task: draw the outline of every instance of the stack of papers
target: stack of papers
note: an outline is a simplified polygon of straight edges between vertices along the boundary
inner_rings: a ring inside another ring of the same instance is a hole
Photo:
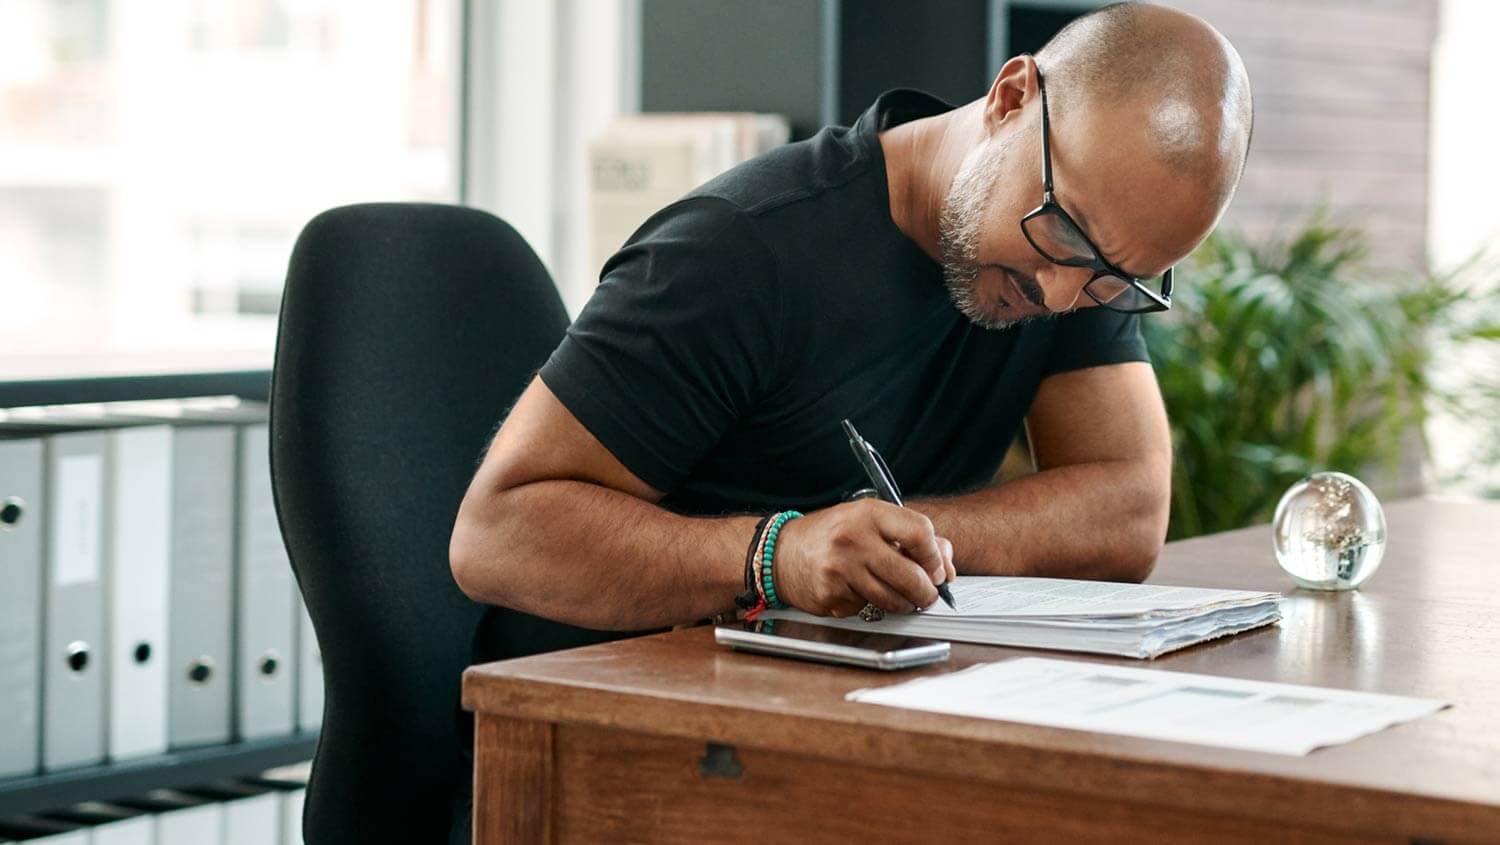
[[[878,622],[817,617],[793,609],[767,612],[763,618],[782,618],[843,628],[985,644],[1152,658],[1190,645],[1274,623],[1280,619],[1279,594],[1269,593],[1046,578],[967,576],[951,584],[958,611],[940,602],[922,612],[889,616]]]

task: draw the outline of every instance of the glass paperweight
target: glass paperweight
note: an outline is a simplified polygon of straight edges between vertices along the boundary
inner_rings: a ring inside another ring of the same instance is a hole
[[[1383,510],[1377,498],[1365,484],[1350,475],[1337,472],[1319,472],[1294,484],[1279,501],[1273,521],[1273,535],[1277,561],[1299,586],[1320,590],[1349,590],[1358,588],[1377,570],[1383,558],[1387,534]]]

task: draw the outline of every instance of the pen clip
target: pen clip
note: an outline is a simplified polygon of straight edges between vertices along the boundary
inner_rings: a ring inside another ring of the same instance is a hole
[[[904,506],[903,497],[891,471],[880,452],[872,445],[867,442],[865,444],[895,499],[894,504]]]

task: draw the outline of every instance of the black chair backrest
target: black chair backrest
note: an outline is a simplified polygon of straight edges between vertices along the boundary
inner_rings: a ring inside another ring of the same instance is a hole
[[[292,564],[316,631],[325,671],[325,717],[307,796],[304,825],[307,842],[442,842],[448,838],[451,813],[469,782],[456,717],[461,679],[484,608],[461,594],[449,572],[448,545],[457,509],[492,431],[566,331],[567,315],[546,269],[522,238],[500,219],[473,209],[423,204],[372,204],[338,208],[319,215],[304,228],[293,251],[282,304],[271,394],[271,463],[277,511]]]

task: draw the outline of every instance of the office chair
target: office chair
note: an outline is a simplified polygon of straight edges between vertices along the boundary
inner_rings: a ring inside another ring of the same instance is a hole
[[[458,506],[496,426],[565,332],[567,315],[546,269],[520,236],[504,222],[478,210],[427,204],[369,204],[333,209],[308,222],[292,253],[281,311],[270,400],[272,477],[277,512],[290,558],[316,631],[325,673],[325,716],[307,794],[303,826],[308,843],[468,841],[466,812],[471,777],[458,704],[461,672],[468,664],[484,608],[463,596],[450,575],[448,545]],[[502,634],[529,638],[514,649],[521,654],[572,643],[566,626],[494,609]]]

